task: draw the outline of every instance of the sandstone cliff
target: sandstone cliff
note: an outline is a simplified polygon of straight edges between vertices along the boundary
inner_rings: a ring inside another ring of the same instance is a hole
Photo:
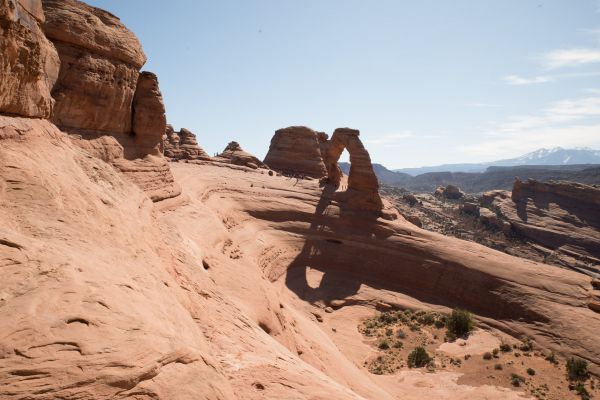
[[[516,179],[512,193],[503,191],[493,191],[483,194],[482,204],[495,210],[499,221],[509,223],[511,232],[547,248],[550,257],[552,251],[557,252],[552,256],[567,257],[570,265],[600,273],[600,193],[600,188],[588,185],[562,181],[542,183],[534,180],[522,181]]]
[[[40,0],[0,0],[0,52],[2,56],[0,63],[0,112],[21,116],[40,118],[49,118],[53,109],[54,101],[50,94],[58,75],[60,62],[55,47],[46,37],[42,31],[41,25],[45,22]]]

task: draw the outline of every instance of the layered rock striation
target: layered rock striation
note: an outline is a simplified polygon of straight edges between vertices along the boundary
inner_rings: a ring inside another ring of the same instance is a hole
[[[0,0],[0,52],[2,56],[0,60],[0,112],[11,115],[38,118],[47,118],[51,116],[54,104],[54,100],[50,94],[59,73],[60,61],[55,47],[46,37],[41,28],[45,19],[41,0]]]
[[[277,130],[271,141],[269,149],[264,161],[264,163],[273,169],[284,173],[305,176],[313,178],[321,178],[327,175],[327,171],[322,156],[317,132],[305,126],[293,126]]]
[[[487,191],[482,198],[482,205],[495,211],[496,216],[501,222],[510,224],[510,231],[515,234],[555,252],[555,256],[571,258],[569,264],[600,273],[600,193],[600,188],[593,186],[571,182],[559,181],[542,183],[534,180],[521,181],[516,179],[512,193],[504,191]]]
[[[196,137],[192,132],[185,128],[181,128],[180,132],[175,131],[172,125],[167,125],[163,138],[164,156],[172,160],[207,160],[211,157],[198,145]]]

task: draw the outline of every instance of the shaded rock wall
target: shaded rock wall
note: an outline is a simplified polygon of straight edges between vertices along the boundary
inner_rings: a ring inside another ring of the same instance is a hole
[[[133,102],[133,131],[135,135],[135,141],[136,157],[142,157],[148,154],[156,156],[161,155],[162,139],[166,129],[166,122],[165,109],[161,93],[158,86],[158,80],[155,74],[148,72],[142,72],[139,76],[136,90]]]
[[[55,48],[42,32],[41,25],[44,21],[44,14],[42,10],[41,0],[0,0],[0,52],[2,56],[0,60],[0,112],[19,116],[41,118],[49,118],[52,112],[54,101],[51,96],[50,92],[57,78],[60,62]]]
[[[516,179],[512,193],[497,191],[486,192],[482,198],[482,204],[495,210],[499,219],[509,222],[513,233],[557,252],[556,256],[572,257],[571,264],[600,274],[600,195],[600,188],[593,186],[571,182],[562,181],[542,183],[534,180],[522,181]]]

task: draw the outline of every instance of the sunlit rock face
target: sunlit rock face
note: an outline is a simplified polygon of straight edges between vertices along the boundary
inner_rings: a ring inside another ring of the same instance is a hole
[[[54,101],[51,96],[51,91],[57,78],[60,62],[54,45],[47,39],[40,27],[44,22],[41,0],[0,0],[0,52],[2,56],[0,60],[0,112],[17,116],[41,118],[49,118],[52,112]]]

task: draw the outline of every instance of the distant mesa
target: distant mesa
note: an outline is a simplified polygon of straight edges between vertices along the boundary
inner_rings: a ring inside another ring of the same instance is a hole
[[[318,132],[303,126],[293,126],[276,131],[264,161],[269,167],[285,174],[310,177],[323,180],[337,188],[342,182],[342,172],[338,164],[339,159],[344,150],[348,150],[351,165],[348,178],[347,190],[338,196],[348,207],[367,211],[382,212],[383,204],[379,194],[379,184],[373,168],[369,154],[360,140],[358,130],[347,128],[338,128],[334,132],[330,140],[324,132]]]

